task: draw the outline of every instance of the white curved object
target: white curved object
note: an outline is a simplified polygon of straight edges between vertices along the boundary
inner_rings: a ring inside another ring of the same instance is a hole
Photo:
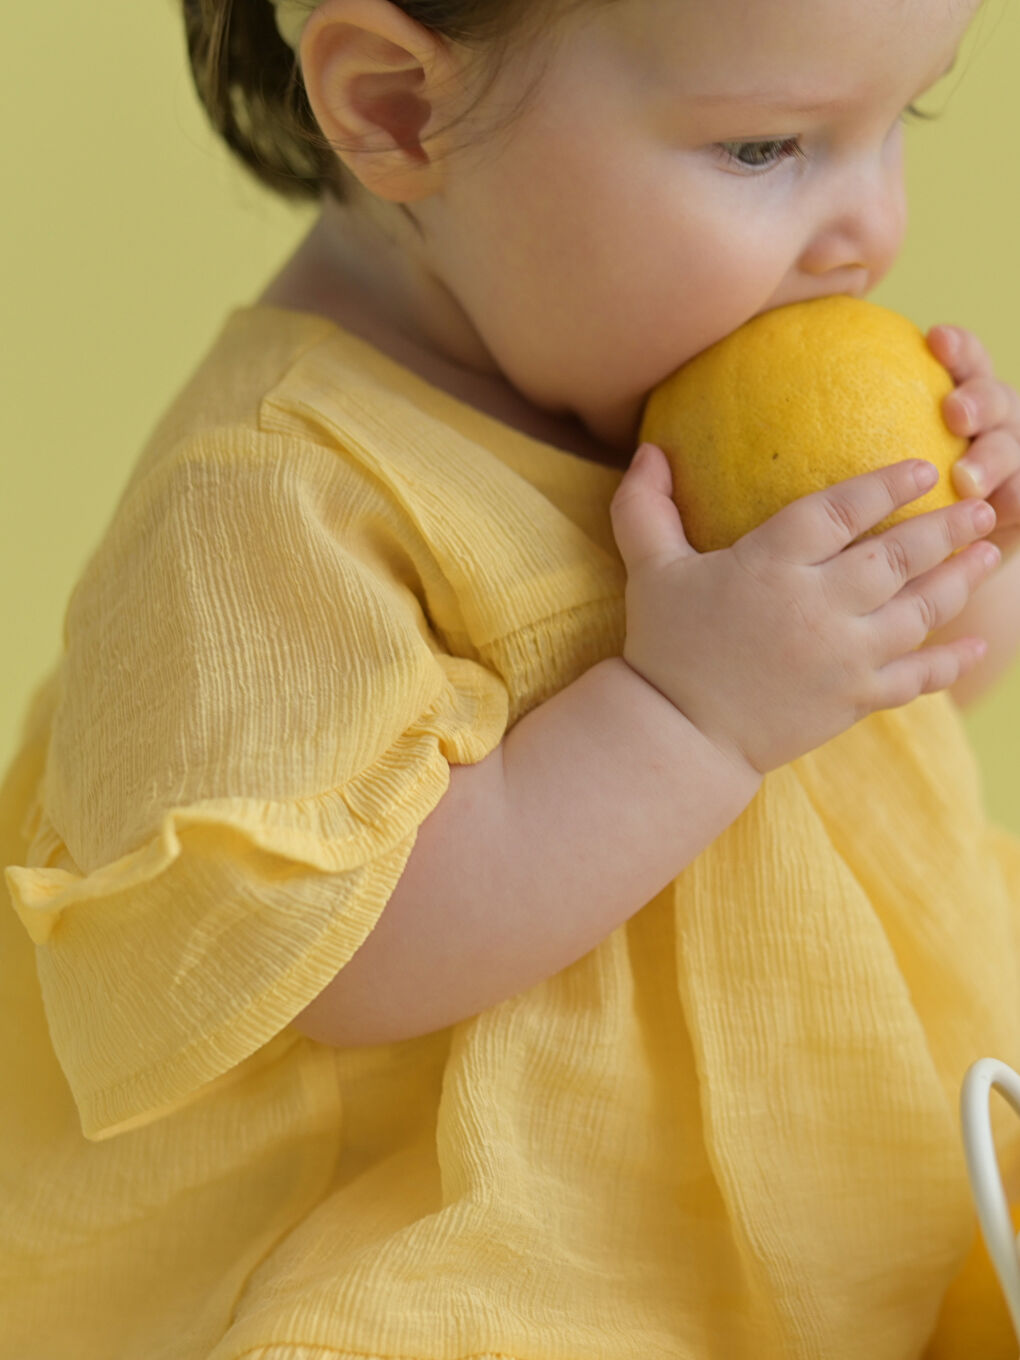
[[[990,1115],[990,1094],[993,1087],[999,1090],[1020,1117],[1020,1074],[1001,1061],[982,1057],[967,1070],[961,1090],[960,1113],[967,1168],[980,1225],[989,1255],[1002,1287],[1016,1335],[1020,1342],[1020,1239],[1014,1237],[1010,1208],[1001,1177],[992,1133]]]

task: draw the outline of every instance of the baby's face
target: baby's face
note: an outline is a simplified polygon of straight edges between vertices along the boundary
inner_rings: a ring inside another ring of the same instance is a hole
[[[889,270],[902,244],[906,223],[903,171],[904,111],[946,72],[979,6],[978,0],[619,0],[575,12],[532,100],[507,133],[473,152],[439,195],[416,205],[431,234],[440,268],[498,368],[536,405],[576,416],[604,443],[632,452],[643,397],[682,362],[764,310],[826,294],[866,295]],[[534,72],[523,56],[501,76],[484,108],[501,108],[521,92]],[[936,126],[912,134],[937,136]]]

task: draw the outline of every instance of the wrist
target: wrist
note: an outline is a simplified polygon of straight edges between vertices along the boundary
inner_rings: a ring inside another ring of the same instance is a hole
[[[675,732],[678,745],[688,754],[692,740],[698,743],[729,772],[741,794],[748,802],[760,786],[764,775],[736,745],[721,742],[702,730],[668,696],[628,662],[622,654],[600,664],[616,667],[616,673],[624,683],[631,687],[633,695],[642,695],[642,703],[648,706],[650,718],[657,723],[657,730],[661,733],[664,746],[669,744],[669,732]]]

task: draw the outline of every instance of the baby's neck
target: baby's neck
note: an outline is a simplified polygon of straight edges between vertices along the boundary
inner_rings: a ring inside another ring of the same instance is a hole
[[[258,303],[322,315],[361,338],[440,389],[518,431],[593,462],[624,468],[630,458],[596,440],[576,418],[556,416],[533,405],[490,365],[480,341],[475,345],[451,310],[457,305],[443,297],[438,284],[423,286],[410,276],[405,259],[397,266],[393,240],[351,225],[352,219],[346,216],[341,227],[342,208],[325,206],[314,226],[257,299]]]

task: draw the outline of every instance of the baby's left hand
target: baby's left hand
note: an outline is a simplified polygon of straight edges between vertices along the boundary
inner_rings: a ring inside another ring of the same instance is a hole
[[[974,334],[964,328],[939,325],[930,329],[927,337],[930,350],[958,384],[944,400],[942,410],[947,425],[953,433],[971,439],[970,447],[951,470],[956,491],[962,498],[977,496],[989,501],[997,513],[996,528],[986,537],[1001,549],[1003,563],[1020,545],[1020,396],[1012,386],[996,378],[989,354]]]

